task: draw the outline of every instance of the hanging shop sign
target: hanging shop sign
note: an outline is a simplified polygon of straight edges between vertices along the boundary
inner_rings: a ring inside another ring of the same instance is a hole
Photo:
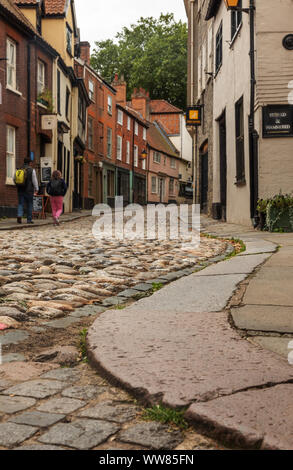
[[[44,183],[46,183],[50,181],[51,180],[52,172],[52,161],[51,157],[43,157],[39,160],[41,160],[41,181]]]
[[[263,137],[293,137],[293,106],[289,105],[271,105],[263,107]]]
[[[202,107],[200,106],[193,106],[187,108],[186,117],[186,126],[201,126],[202,122]]]
[[[56,129],[57,125],[57,116],[55,115],[42,115],[41,120],[42,130],[51,130]]]

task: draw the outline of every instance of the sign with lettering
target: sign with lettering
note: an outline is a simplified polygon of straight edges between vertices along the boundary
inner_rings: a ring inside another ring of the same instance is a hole
[[[202,107],[200,106],[192,106],[188,108],[187,107],[186,118],[186,126],[200,126],[202,123]]]
[[[42,127],[43,130],[52,130],[57,128],[57,116],[55,115],[42,115],[41,119]]]
[[[289,105],[271,105],[263,107],[263,137],[284,137],[289,136],[293,137],[293,106]]]
[[[41,196],[34,196],[33,201],[33,212],[43,212],[43,197]]]

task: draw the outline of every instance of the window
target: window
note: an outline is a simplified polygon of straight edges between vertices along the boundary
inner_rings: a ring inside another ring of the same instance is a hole
[[[131,128],[131,119],[128,115],[127,120],[127,130],[129,130],[130,132]]]
[[[235,113],[236,135],[236,183],[245,183],[245,173],[244,150],[244,116],[243,101],[243,97],[235,104]]]
[[[99,122],[98,125],[98,153],[102,155],[104,154],[104,127],[103,123]]]
[[[6,140],[7,138],[6,147],[6,183],[11,184],[13,183],[13,179],[15,172],[16,167],[15,163],[16,151],[16,130],[14,127],[8,126],[6,128]]]
[[[94,86],[94,82],[91,80],[90,79],[88,83],[89,89],[89,97],[91,101],[94,101],[94,93],[95,91]]]
[[[104,91],[101,86],[98,91],[98,107],[102,110],[104,110]]]
[[[117,136],[117,159],[121,161],[122,159],[122,138],[121,136]]]
[[[146,128],[143,128],[143,140],[147,141],[146,140],[147,136],[147,132]]]
[[[130,161],[130,143],[128,140],[126,143],[126,163],[128,163],[129,165]]]
[[[109,94],[108,97],[108,105],[107,109],[109,114],[112,115],[112,98]]]
[[[42,61],[38,61],[37,70],[37,94],[39,95],[44,92],[45,86],[45,65]]]
[[[134,166],[138,167],[138,148],[135,144],[134,149]]]
[[[237,34],[240,27],[242,23],[242,11],[238,10],[240,11],[231,11],[231,40],[235,39],[234,38]],[[242,8],[242,0],[239,0],[238,3],[238,7],[241,8]]]
[[[88,165],[88,196],[93,196],[93,166],[90,162]]]
[[[57,108],[58,114],[61,114],[61,74],[59,70],[57,70]]]
[[[153,152],[153,162],[160,164],[161,162],[161,157],[160,153],[156,152]]]
[[[7,54],[6,52],[7,60],[7,85],[13,89],[16,90],[16,43],[9,39],[7,39]]]
[[[122,110],[118,110],[117,115],[117,120],[118,124],[123,125],[123,114]]]
[[[221,67],[222,63],[223,55],[223,27],[222,23],[221,23],[216,36],[216,52],[215,63],[216,73],[218,72]]]
[[[66,89],[66,106],[65,111],[67,120],[69,120],[70,99],[70,91],[67,86]],[[79,101],[79,116],[81,119],[83,123],[84,121],[84,115],[83,104],[80,98]]]
[[[72,54],[72,33],[71,29],[68,24],[66,27],[66,47],[67,51],[71,56]]]
[[[156,194],[157,192],[157,178],[154,176],[152,176],[151,181],[151,188],[152,194]]]
[[[146,159],[143,159],[142,162],[142,169],[145,170],[146,170]]]
[[[170,194],[174,194],[174,179],[172,178],[170,178],[169,183],[169,192]]]
[[[94,139],[93,132],[93,120],[90,116],[88,119],[88,148],[93,151],[93,143]]]
[[[175,158],[171,158],[170,163],[170,165],[172,169],[176,169],[176,162]]]
[[[111,128],[107,128],[107,157],[110,158],[112,157],[112,130]]]
[[[139,136],[138,135],[138,124],[135,120],[135,135]]]

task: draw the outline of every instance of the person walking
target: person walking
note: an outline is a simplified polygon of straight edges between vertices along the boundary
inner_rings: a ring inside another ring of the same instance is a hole
[[[60,225],[59,218],[61,216],[63,209],[63,201],[67,191],[67,186],[64,180],[60,171],[56,170],[52,173],[52,177],[46,188],[47,192],[50,197],[51,206],[52,210],[52,214],[54,225]]]
[[[18,202],[17,219],[17,223],[21,224],[24,211],[24,206],[26,203],[27,209],[27,223],[32,224],[34,223],[32,219],[33,205],[33,200],[34,194],[37,194],[39,190],[38,182],[35,170],[33,168],[33,163],[29,158],[24,159],[24,164],[23,168],[17,170],[15,174],[14,181],[17,188],[18,194]]]

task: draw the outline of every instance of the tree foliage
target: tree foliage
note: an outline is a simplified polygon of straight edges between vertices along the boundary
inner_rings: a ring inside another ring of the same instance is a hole
[[[116,36],[116,41],[109,39],[97,42],[91,58],[91,65],[103,78],[111,83],[116,72],[120,78],[123,74],[128,87],[128,100],[133,89],[141,87],[150,92],[151,99],[164,99],[183,109],[186,105],[187,61],[187,25],[181,21],[176,22],[173,14],[162,15],[157,19],[152,17],[140,18],[138,22],[129,28],[125,27]]]

